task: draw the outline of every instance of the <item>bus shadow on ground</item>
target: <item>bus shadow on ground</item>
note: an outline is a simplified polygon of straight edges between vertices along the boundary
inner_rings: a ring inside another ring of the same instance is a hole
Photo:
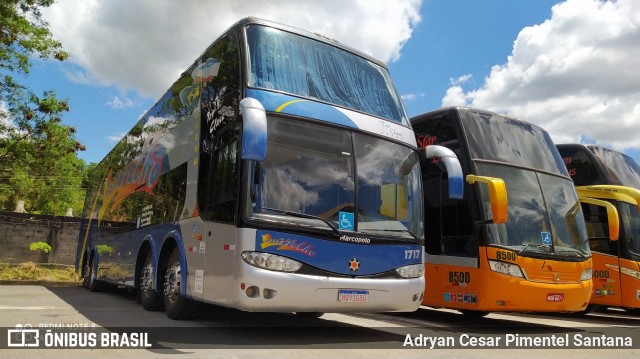
[[[147,332],[154,343],[154,349],[225,348],[263,349],[276,348],[335,348],[356,349],[401,348],[408,331],[399,332],[382,328],[371,328],[318,318],[302,318],[292,313],[265,313],[247,312],[206,304],[200,305],[193,319],[185,321],[174,321],[166,317],[165,313],[145,311],[136,301],[135,292],[126,289],[112,288],[100,293],[92,293],[82,288],[48,288],[51,292],[70,305],[82,315],[97,326],[113,332]]]

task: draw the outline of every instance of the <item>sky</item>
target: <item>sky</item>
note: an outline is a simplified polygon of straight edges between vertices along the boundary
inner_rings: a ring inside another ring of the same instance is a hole
[[[162,0],[59,0],[42,12],[53,34],[72,55],[68,61],[32,59],[33,65],[25,83],[39,92],[54,88],[59,97],[68,98],[71,111],[63,116],[63,123],[77,128],[77,137],[88,149],[78,155],[87,162],[99,162],[139,118],[199,55],[227,28],[241,18],[251,15],[322,33],[385,62],[411,117],[445,106],[464,105],[506,114],[546,128],[556,143],[595,143],[625,152],[640,163],[640,1],[559,0],[350,0],[295,1],[287,0],[192,0],[184,1]]]

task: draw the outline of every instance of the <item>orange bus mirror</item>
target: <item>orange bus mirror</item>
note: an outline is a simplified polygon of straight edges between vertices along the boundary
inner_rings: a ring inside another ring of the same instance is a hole
[[[506,223],[508,218],[508,204],[506,186],[503,180],[499,178],[473,175],[466,175],[466,181],[470,184],[477,182],[487,183],[493,219],[493,223],[499,224],[502,223]]]
[[[611,203],[607,201],[592,198],[588,197],[580,197],[580,203],[590,204],[606,208],[607,212],[608,223],[609,231],[609,238],[613,241],[617,241],[619,237],[620,226],[619,221],[618,212],[615,206]]]

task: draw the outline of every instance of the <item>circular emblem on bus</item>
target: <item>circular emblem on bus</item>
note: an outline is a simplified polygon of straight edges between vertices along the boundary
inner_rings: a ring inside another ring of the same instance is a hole
[[[359,269],[360,261],[356,258],[352,258],[348,263],[348,269],[354,272],[358,270]]]
[[[560,280],[559,274],[556,271],[555,273],[554,271],[553,276],[554,281],[556,281],[556,282]]]

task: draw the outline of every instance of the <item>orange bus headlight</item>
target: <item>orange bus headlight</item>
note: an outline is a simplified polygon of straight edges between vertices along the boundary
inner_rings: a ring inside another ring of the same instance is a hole
[[[302,263],[289,258],[277,255],[260,252],[252,252],[248,251],[241,254],[242,259],[247,263],[253,266],[274,271],[291,272],[295,272],[301,268]]]
[[[591,280],[592,278],[592,268],[587,268],[583,270],[583,271],[580,278],[580,281],[584,281]]]
[[[418,278],[423,276],[424,272],[424,265],[422,264],[416,264],[414,265],[410,265],[401,267],[396,269],[396,272],[403,278]]]
[[[520,278],[524,278],[522,271],[518,265],[499,261],[495,261],[489,260],[489,265],[491,270],[500,273]]]

